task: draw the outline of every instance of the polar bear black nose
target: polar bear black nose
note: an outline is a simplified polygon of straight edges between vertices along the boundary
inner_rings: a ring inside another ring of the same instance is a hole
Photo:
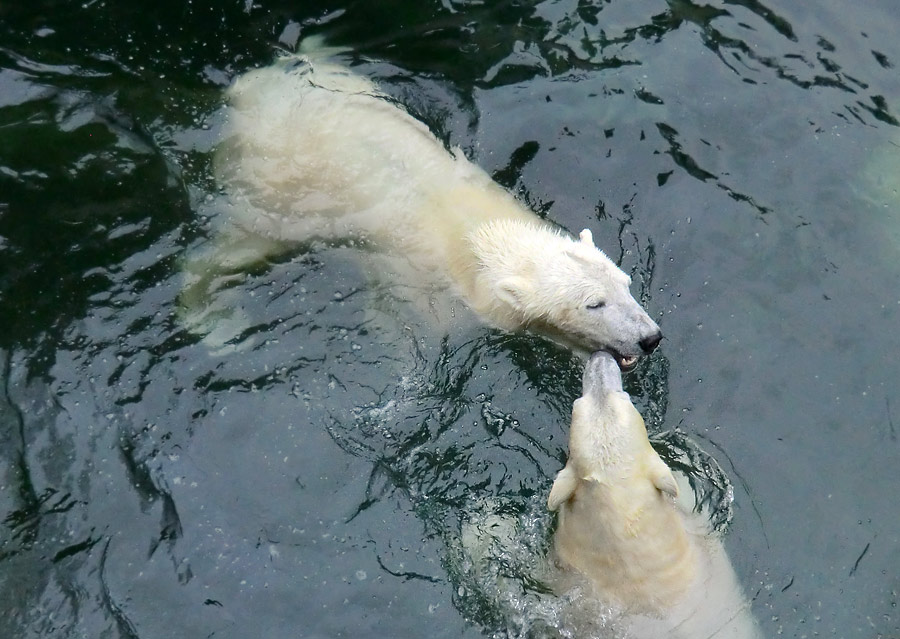
[[[640,340],[639,344],[643,351],[648,354],[652,352],[656,349],[660,342],[662,338],[662,332],[658,332],[653,335]]]

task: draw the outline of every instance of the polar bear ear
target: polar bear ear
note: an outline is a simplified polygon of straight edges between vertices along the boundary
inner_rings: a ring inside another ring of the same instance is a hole
[[[651,459],[649,471],[651,480],[655,487],[662,493],[673,499],[678,498],[678,485],[671,470],[655,452]]]
[[[551,512],[557,510],[562,504],[570,499],[574,494],[578,484],[578,479],[574,470],[571,465],[566,465],[557,475],[552,486],[548,499],[548,508]]]
[[[498,297],[505,303],[516,308],[521,307],[526,296],[530,294],[533,289],[530,283],[526,278],[519,276],[509,276],[499,281],[496,289]]]
[[[580,232],[579,237],[581,242],[586,244],[591,247],[595,247],[593,240],[592,233],[589,229],[585,228]]]
[[[589,269],[595,269],[598,265],[595,257],[591,253],[585,254],[587,251],[573,249],[565,251],[565,255],[574,261]]]

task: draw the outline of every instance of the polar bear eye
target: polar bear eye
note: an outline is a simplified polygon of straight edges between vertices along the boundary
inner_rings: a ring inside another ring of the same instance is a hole
[[[602,300],[598,300],[590,302],[586,305],[586,308],[592,310],[596,310],[604,307],[606,303]]]

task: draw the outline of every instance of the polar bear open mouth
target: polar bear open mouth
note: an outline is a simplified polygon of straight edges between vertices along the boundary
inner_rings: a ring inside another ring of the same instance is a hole
[[[611,353],[615,359],[619,367],[623,371],[631,371],[636,365],[639,358],[635,356],[626,356],[616,351],[611,351]]]

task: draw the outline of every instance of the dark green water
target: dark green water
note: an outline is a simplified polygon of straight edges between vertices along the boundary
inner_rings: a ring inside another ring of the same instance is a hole
[[[208,167],[221,125],[222,91],[232,77],[313,33],[355,50],[358,65],[450,144],[458,146],[536,211],[575,231],[591,225],[597,243],[634,275],[635,289],[668,338],[626,381],[654,435],[678,430],[689,438],[690,472],[719,467],[734,494],[715,509],[726,525],[726,545],[765,633],[773,637],[900,637],[900,359],[900,73],[900,19],[893,1],[800,2],[614,0],[317,2],[91,2],[0,3],[0,637],[433,637],[524,636],[541,626],[525,564],[546,547],[551,521],[542,504],[565,457],[568,413],[580,387],[580,361],[538,336],[509,336],[464,320],[448,335],[436,333],[389,290],[373,290],[348,248],[322,248],[290,256],[256,272],[236,290],[253,323],[244,352],[215,357],[178,323],[179,258],[205,238],[217,190]],[[510,596],[498,604],[471,570],[459,541],[464,522],[498,509],[520,518],[522,545],[499,555]]]

